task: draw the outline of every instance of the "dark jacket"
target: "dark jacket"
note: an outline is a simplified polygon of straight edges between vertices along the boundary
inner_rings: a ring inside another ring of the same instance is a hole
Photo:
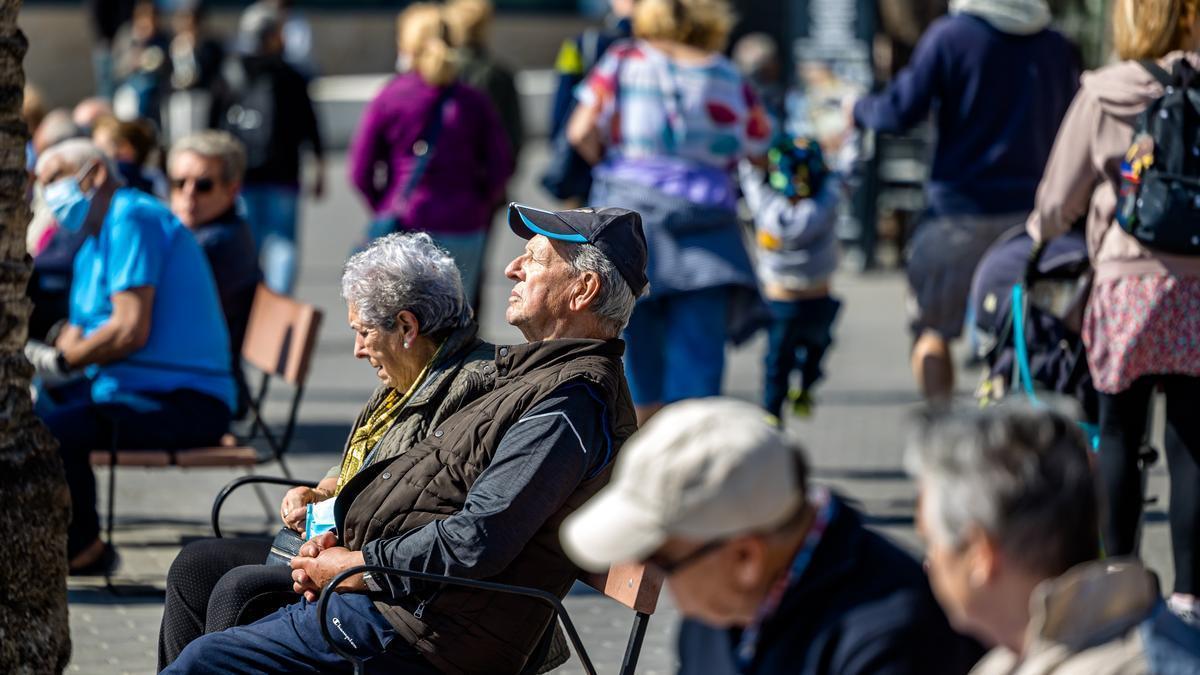
[[[191,230],[193,235],[203,250],[212,270],[231,339],[231,350],[236,360],[240,358],[240,352],[257,286],[261,276],[253,240],[248,224],[232,208],[220,216]]]
[[[836,512],[801,580],[788,590],[776,614],[762,627],[756,656],[746,674],[830,675],[885,674],[892,675],[961,675],[967,673],[983,651],[975,643],[954,633],[931,593],[926,576],[917,561],[894,544],[864,528],[859,513],[834,496]],[[686,622],[680,633],[681,675],[718,675],[736,672],[733,655],[741,633],[719,631],[694,622]]]
[[[255,294],[261,275],[249,225],[232,208],[219,217],[192,230],[193,235],[203,250],[212,270],[230,337],[231,364],[238,395],[238,408],[236,416],[240,417],[246,409],[248,391],[245,384],[245,377],[241,365],[241,352]]]
[[[554,138],[563,132],[576,104],[575,90],[590,70],[600,59],[611,45],[620,40],[632,37],[632,21],[629,17],[621,18],[609,16],[604,27],[590,28],[564,42],[556,58],[555,68],[557,80],[551,111],[549,137]]]
[[[235,56],[226,60],[219,80],[214,84],[213,101],[210,117],[210,127],[229,131],[245,144],[247,159],[244,181],[248,186],[265,185],[299,186],[301,148],[307,146],[318,159],[324,154],[314,106],[308,94],[308,83],[298,72],[279,57]]]
[[[496,110],[509,142],[514,163],[519,156],[525,137],[520,99],[512,72],[483,49],[471,47],[463,49],[465,57],[459,75],[461,81],[485,93],[492,103]]]
[[[338,529],[346,546],[355,551],[376,540],[399,537],[460,512],[474,483],[486,468],[506,431],[541,400],[568,384],[584,384],[603,402],[614,451],[634,432],[636,421],[621,362],[624,345],[618,340],[561,339],[499,348],[496,353],[497,382],[495,388],[437,426],[433,433],[403,454],[367,467],[343,488],[336,506]],[[399,597],[382,596],[376,605],[403,638],[439,669],[449,673],[520,672],[552,617],[550,610],[537,601],[517,596],[482,593],[450,587],[439,589],[413,585],[412,592]],[[563,506],[543,523],[530,540],[521,543],[520,552],[499,571],[483,570],[478,576],[496,582],[539,588],[563,597],[580,572],[562,551],[558,536],[560,522],[608,482],[612,461],[600,473],[582,480]]]
[[[930,210],[936,215],[1028,212],[1033,206],[1035,193],[1059,126],[1079,84],[1079,65],[1075,51],[1060,33],[1048,29],[1026,36],[1003,33],[981,18],[962,13],[936,20],[922,37],[908,66],[879,94],[862,99],[853,108],[856,125],[884,132],[903,132],[922,122],[934,110],[937,141],[926,189]]]

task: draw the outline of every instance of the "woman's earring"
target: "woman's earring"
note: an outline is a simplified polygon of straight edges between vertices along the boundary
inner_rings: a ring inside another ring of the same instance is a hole
[[[410,342],[406,340],[406,341],[403,342],[403,346],[406,350],[407,349],[410,347]]]

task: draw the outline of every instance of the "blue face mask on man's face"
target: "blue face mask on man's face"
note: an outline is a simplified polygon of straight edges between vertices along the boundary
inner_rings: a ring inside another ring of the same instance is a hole
[[[95,193],[95,187],[85,195],[80,185],[80,181],[94,166],[89,165],[73,176],[60,179],[46,186],[43,193],[43,198],[60,226],[71,232],[78,232],[83,228]]]

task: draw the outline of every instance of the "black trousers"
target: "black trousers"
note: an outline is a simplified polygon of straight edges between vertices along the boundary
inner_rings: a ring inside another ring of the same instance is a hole
[[[96,541],[100,532],[96,500],[96,481],[89,459],[90,451],[109,448],[115,427],[119,448],[128,450],[200,447],[215,445],[229,426],[231,412],[224,402],[201,392],[185,389],[162,393],[120,392],[104,403],[96,403],[91,399],[90,382],[82,382],[59,393],[61,403],[42,416],[43,421],[58,441],[72,501],[72,515],[68,535],[68,556],[73,557]]]
[[[214,539],[197,540],[184,547],[172,564],[168,574],[163,617],[159,635],[158,666],[160,671],[174,661],[188,644],[205,634],[253,622],[301,598],[292,589],[291,568],[284,565],[264,565],[271,543],[270,539]]]
[[[1106,550],[1109,555],[1129,555],[1135,553],[1136,533],[1142,514],[1142,478],[1138,464],[1138,457],[1149,419],[1149,406],[1156,384],[1162,383],[1166,400],[1165,452],[1170,484],[1169,522],[1175,573],[1174,592],[1192,594],[1200,592],[1200,444],[1200,378],[1181,376],[1156,376],[1139,378],[1127,390],[1114,394],[1099,394],[1099,413],[1100,433],[1099,463],[1107,509],[1103,530]]]

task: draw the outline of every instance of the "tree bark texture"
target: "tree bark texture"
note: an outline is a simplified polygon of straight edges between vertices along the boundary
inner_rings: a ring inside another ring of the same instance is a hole
[[[70,655],[67,591],[66,532],[69,514],[69,496],[55,440],[33,413],[29,387],[32,368],[23,356],[31,304],[25,292],[32,264],[26,252],[25,233],[31,216],[26,201],[25,146],[29,133],[21,116],[24,80],[22,63],[28,42],[16,24],[21,0],[0,0],[0,504],[4,513],[0,517],[0,673],[55,673],[64,671]]]

